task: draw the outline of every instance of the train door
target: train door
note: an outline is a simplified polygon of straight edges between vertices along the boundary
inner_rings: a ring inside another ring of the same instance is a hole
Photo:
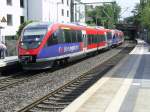
[[[95,36],[96,40],[97,47],[96,45],[97,48],[97,52],[99,47],[99,42],[98,31]]]
[[[105,39],[105,43],[106,41],[105,46],[105,47],[109,47],[108,43],[107,32],[104,33]]]
[[[87,49],[87,38],[86,31],[84,29],[82,32],[83,45],[83,52],[86,53]]]

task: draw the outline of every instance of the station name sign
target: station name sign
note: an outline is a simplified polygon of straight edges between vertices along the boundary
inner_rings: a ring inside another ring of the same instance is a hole
[[[0,20],[1,23],[3,23],[7,22],[6,18],[3,16]]]

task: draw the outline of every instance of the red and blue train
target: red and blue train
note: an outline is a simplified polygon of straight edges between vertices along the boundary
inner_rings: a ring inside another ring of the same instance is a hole
[[[64,62],[84,57],[88,54],[91,53],[99,51],[99,50],[109,48],[120,44],[124,41],[122,32],[118,30],[113,30],[101,28],[91,27],[74,24],[54,23],[50,23],[38,22],[36,23],[32,23],[26,26],[23,30],[19,40],[18,49],[18,56],[19,60],[23,67],[23,69],[30,70],[43,69],[52,67],[55,62]]]

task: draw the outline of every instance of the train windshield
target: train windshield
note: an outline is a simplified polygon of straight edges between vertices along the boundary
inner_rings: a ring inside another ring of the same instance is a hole
[[[21,44],[22,48],[27,49],[32,49],[37,48],[40,44],[45,35],[47,31],[46,27],[45,29],[39,28],[33,28],[31,29],[30,27],[29,29],[25,29],[23,35],[22,39],[21,40]]]

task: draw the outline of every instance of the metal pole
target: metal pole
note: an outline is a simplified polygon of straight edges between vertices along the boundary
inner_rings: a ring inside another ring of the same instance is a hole
[[[70,21],[73,22],[74,22],[74,0],[71,0],[70,3],[70,13],[71,17]]]
[[[48,1],[49,5],[49,23],[50,21],[50,1]]]
[[[26,5],[27,9],[27,20],[29,20],[29,1],[27,0],[27,7]]]
[[[58,21],[58,2],[57,4],[57,23]]]
[[[81,14],[81,9],[80,11],[81,6],[80,4],[79,9],[79,20],[77,21],[81,22],[80,19],[81,21],[81,16],[80,18]]]
[[[76,8],[77,8],[75,3],[75,21],[76,23],[77,21],[77,9]]]
[[[0,41],[2,40],[1,37],[2,39],[1,34],[1,26],[0,29]]]
[[[57,2],[57,23],[58,21],[58,13],[59,15],[58,10],[58,5],[62,3],[61,2]]]
[[[96,27],[97,25],[97,15],[96,17]]]

